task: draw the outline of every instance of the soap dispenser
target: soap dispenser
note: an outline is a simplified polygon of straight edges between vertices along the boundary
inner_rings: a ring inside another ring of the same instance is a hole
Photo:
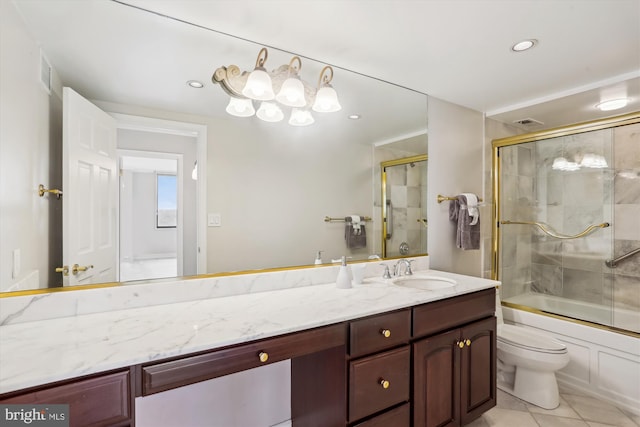
[[[347,265],[346,256],[342,256],[341,264],[336,281],[336,287],[343,289],[352,288],[351,281],[351,275],[349,270],[349,266]]]
[[[317,251],[315,262],[315,265],[319,265],[324,263],[323,262],[321,258],[321,255],[322,251]]]

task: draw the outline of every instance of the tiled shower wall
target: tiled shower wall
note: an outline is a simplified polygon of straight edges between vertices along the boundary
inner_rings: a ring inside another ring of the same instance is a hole
[[[614,131],[615,184],[614,199],[614,246],[615,256],[627,253],[632,250],[640,247],[640,123],[617,128]],[[622,262],[614,269],[609,269],[609,274],[613,276],[613,294],[614,308],[626,309],[640,311],[640,253]]]
[[[426,229],[420,219],[426,218],[426,205],[423,201],[426,191],[426,162],[418,162],[411,164],[387,167],[387,198],[391,200],[393,220],[393,232],[391,237],[387,242],[387,257],[400,256],[400,245],[405,241],[409,246],[409,254],[423,254],[427,252],[426,246],[427,242]]]
[[[543,293],[635,311],[640,310],[640,255],[629,259],[614,269],[607,268],[603,262],[614,254],[618,256],[640,246],[640,124],[501,148],[502,183],[502,206],[501,219],[544,222],[562,234],[577,234],[589,225],[610,222],[612,227],[597,230],[590,235],[579,239],[558,240],[533,231],[529,225],[502,225],[501,266],[504,298],[530,291]],[[579,161],[586,152],[603,155],[610,168],[600,169],[582,168],[576,171],[552,170],[553,159],[561,156],[570,161]]]

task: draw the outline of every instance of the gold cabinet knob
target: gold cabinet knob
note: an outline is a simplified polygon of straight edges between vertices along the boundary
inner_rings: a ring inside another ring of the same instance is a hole
[[[83,272],[93,268],[93,265],[83,266],[79,266],[78,264],[74,264],[72,268],[72,274],[77,276],[78,272]]]
[[[387,329],[383,329],[379,332],[386,338],[389,338],[391,335],[391,331]]]
[[[388,389],[390,385],[390,382],[387,380],[381,379],[380,378],[379,383],[384,389]]]
[[[69,271],[69,267],[67,266],[62,266],[64,267],[59,267],[55,268],[55,272],[58,273],[62,273],[64,277],[65,276],[68,276]]]
[[[465,346],[469,346],[471,345],[471,341],[470,339],[466,339],[465,344],[467,345]]]
[[[269,356],[267,352],[260,352],[258,356],[259,356],[259,361],[263,363],[268,361]]]
[[[463,348],[465,344],[464,341],[458,341],[457,343],[458,347],[462,349]]]

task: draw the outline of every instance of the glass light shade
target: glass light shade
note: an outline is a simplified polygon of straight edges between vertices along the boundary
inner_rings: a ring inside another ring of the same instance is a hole
[[[616,99],[602,102],[596,105],[596,107],[602,111],[609,111],[618,109],[623,108],[628,104],[628,99],[626,98],[622,98],[620,99]]]
[[[341,106],[338,100],[337,94],[335,90],[329,85],[323,86],[317,91],[315,101],[313,106],[313,110],[319,112],[335,112],[341,110]]]
[[[273,91],[271,78],[265,70],[261,68],[256,68],[250,74],[242,91],[243,95],[251,99],[265,101],[271,100],[275,98],[275,95]]]
[[[269,122],[279,122],[284,118],[284,114],[280,108],[275,103],[269,102],[262,102],[257,112],[257,117],[264,121]]]
[[[255,110],[252,101],[249,99],[245,99],[230,97],[230,101],[225,110],[230,114],[234,116],[241,117],[249,117],[255,115]]]
[[[580,165],[574,162],[569,162],[566,158],[562,157],[555,158],[552,167],[552,169],[556,170],[567,171],[575,171],[580,169]]]
[[[609,166],[603,156],[590,153],[586,153],[581,161],[580,166],[591,168],[605,168]]]
[[[313,124],[315,121],[313,117],[310,112],[311,111],[306,110],[302,110],[295,107],[292,111],[291,116],[288,123],[294,126],[307,126]]]
[[[192,180],[196,180],[198,179],[198,175],[197,160],[194,165],[194,167],[191,174]]]
[[[303,107],[306,105],[304,85],[298,77],[290,77],[285,80],[275,99],[282,104],[291,107]]]

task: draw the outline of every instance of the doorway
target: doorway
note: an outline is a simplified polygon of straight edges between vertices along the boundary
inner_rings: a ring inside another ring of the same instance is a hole
[[[183,267],[182,251],[183,229],[183,202],[182,155],[166,153],[124,150],[119,150],[119,243],[119,262],[120,282],[181,276]]]

